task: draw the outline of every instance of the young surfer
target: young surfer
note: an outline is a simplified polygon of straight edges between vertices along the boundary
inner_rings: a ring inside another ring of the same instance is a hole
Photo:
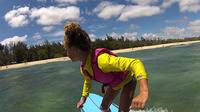
[[[65,33],[64,42],[64,47],[66,48],[69,58],[73,61],[81,61],[80,71],[84,78],[84,82],[83,87],[82,96],[80,100],[77,104],[77,108],[81,108],[87,99],[90,91],[92,81],[96,81],[108,86],[104,94],[100,109],[103,112],[110,112],[109,107],[113,100],[121,89],[119,108],[119,112],[127,112],[131,109],[143,109],[148,99],[149,94],[147,76],[144,66],[140,59],[134,58],[120,57],[115,54],[109,50],[105,48],[98,48],[94,50],[91,49],[91,42],[89,37],[87,33],[83,30],[79,24],[71,22],[73,23],[66,24],[64,28]],[[133,95],[136,87],[136,82],[138,82],[139,91],[138,95]]]

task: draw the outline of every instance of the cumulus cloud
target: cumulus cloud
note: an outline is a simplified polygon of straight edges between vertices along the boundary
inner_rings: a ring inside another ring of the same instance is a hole
[[[130,24],[129,27],[130,30],[134,30],[142,28],[141,27],[141,26],[134,24]]]
[[[199,20],[195,20],[190,22],[189,23],[187,27],[188,29],[193,31],[193,32],[199,36],[200,36],[200,19],[197,19]]]
[[[93,12],[97,13],[99,14],[97,14],[99,18],[108,19],[112,18],[113,17],[119,16],[122,10],[125,6],[125,5],[114,4],[114,3],[106,1],[104,1],[100,3],[93,11]]]
[[[167,8],[171,6],[173,4],[179,1],[180,0],[163,0],[163,2],[161,6],[163,8]]]
[[[185,35],[187,31],[186,30],[185,28],[171,27],[167,27],[161,30],[167,38],[179,38],[183,37],[183,38],[187,36]]]
[[[198,0],[163,0],[163,2],[161,6],[163,8],[167,8],[171,6],[172,4],[177,3],[179,4],[179,8],[181,12],[196,12],[200,10],[200,1]]]
[[[180,11],[183,12],[196,12],[200,10],[200,0],[180,0],[179,3]]]
[[[126,0],[126,1],[134,3],[140,5],[150,5],[154,4],[158,2],[158,0]]]
[[[37,24],[44,25],[43,30],[49,32],[47,31],[51,31],[53,29],[53,25],[57,25],[62,23],[61,22],[68,20],[81,20],[80,13],[80,9],[77,7],[73,6],[69,6],[65,8],[53,7],[55,6],[48,7],[36,8],[28,9],[30,8],[27,6],[12,10],[6,13],[4,17],[5,21],[7,21],[10,26],[14,28],[21,27],[27,25],[30,21],[30,19],[35,20]]]
[[[29,23],[28,16],[30,12],[29,7],[25,6],[26,7],[23,7],[16,9],[10,11],[6,13],[6,15],[4,17],[5,21],[7,21],[10,26],[14,28],[21,27],[27,25]]]
[[[91,25],[87,28],[92,32],[94,32],[98,30],[102,29],[106,27],[106,25]]]
[[[135,18],[147,16],[152,16],[158,14],[160,14],[162,12],[160,8],[156,6],[144,6],[136,5],[138,6],[132,5],[128,6],[126,6],[122,12],[119,18],[118,19],[118,20],[123,21],[127,21],[132,18]]]
[[[42,38],[40,34],[41,33],[35,33],[32,37],[34,40],[38,40]]]
[[[123,33],[119,34],[121,33],[111,32],[113,33],[109,33],[108,35],[113,37],[113,38],[117,39],[121,38],[122,35],[125,39],[133,40],[136,40],[138,36],[138,33],[136,32],[127,32]]]
[[[80,15],[80,10],[79,8],[74,6],[70,6],[66,8],[60,8],[52,6],[47,8],[42,7],[44,8],[34,8],[32,9],[31,18],[35,18],[37,19],[36,22],[41,25],[55,25],[59,24],[63,21],[68,20],[78,20]]]
[[[97,37],[95,34],[91,33],[90,35],[89,33],[89,36],[91,40],[91,41],[95,41]]]
[[[79,2],[88,1],[86,0],[56,0],[54,1],[61,4],[65,3],[63,4],[77,4]]]
[[[93,13],[91,9],[90,11],[87,7],[84,12],[85,12],[85,14],[90,16],[94,14]]]
[[[21,42],[25,42],[27,39],[27,35],[22,36],[20,37],[21,36],[16,36],[9,38],[6,39],[0,42],[2,45],[17,44],[15,43]]]
[[[45,26],[41,29],[43,29],[43,31],[48,32],[52,31],[54,27],[55,26]]]
[[[51,33],[50,36],[57,37],[64,37],[64,31],[56,31],[58,32]]]
[[[96,15],[100,18],[105,19],[109,19],[113,17],[118,17],[118,20],[123,21],[127,21],[132,18],[142,17],[146,16],[150,16],[154,15],[159,14],[162,12],[164,12],[160,9],[161,8],[156,6],[138,5],[131,5],[115,4],[111,2],[105,1],[103,2],[101,2],[93,11],[93,12],[98,14]]]
[[[39,2],[47,2],[47,0],[36,0]]]
[[[149,40],[154,39],[158,39],[160,36],[158,34],[152,33],[145,33],[141,35],[143,36],[142,37],[146,39],[151,39]]]
[[[165,20],[166,23],[176,24],[180,24],[185,23],[188,21],[188,17],[186,16],[184,16],[176,20]]]
[[[128,33],[130,32],[124,32],[126,33],[122,34],[122,36],[130,40],[136,40],[138,36],[138,33],[136,32]]]

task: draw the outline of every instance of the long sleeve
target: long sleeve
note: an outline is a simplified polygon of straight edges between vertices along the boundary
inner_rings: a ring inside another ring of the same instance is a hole
[[[144,66],[140,59],[134,58],[118,57],[111,55],[107,53],[104,53],[98,56],[98,65],[101,70],[106,73],[107,72],[115,72],[124,71],[128,71],[132,72],[133,76],[138,80],[143,79],[147,79],[147,74],[145,70]]]
[[[85,76],[81,69],[80,68],[81,74],[82,74],[84,78],[84,82],[82,92],[82,96],[87,97],[89,94],[89,90],[90,92],[92,80],[88,77]]]

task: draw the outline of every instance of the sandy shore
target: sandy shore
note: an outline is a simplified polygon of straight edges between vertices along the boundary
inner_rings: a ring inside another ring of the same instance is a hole
[[[113,52],[118,53],[122,53],[136,51],[150,49],[161,48],[171,46],[184,45],[188,45],[194,43],[196,43],[200,42],[200,41],[189,41],[187,42],[180,42],[176,43],[162,44],[158,45],[148,46],[133,48],[121,49],[117,50],[113,50]],[[9,69],[18,68],[26,67],[34,65],[43,64],[45,64],[51,62],[67,61],[70,60],[68,57],[62,57],[60,58],[56,58],[52,59],[42,60],[38,61],[30,62],[23,63],[10,65],[4,66],[0,66],[0,71]]]

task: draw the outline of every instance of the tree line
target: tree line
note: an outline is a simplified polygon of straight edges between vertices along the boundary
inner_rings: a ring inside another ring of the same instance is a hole
[[[40,45],[36,45],[26,46],[28,45],[22,42],[19,42],[15,44],[5,45],[1,45],[0,43],[0,66],[4,65],[20,63],[25,62],[41,60],[55,58],[66,56],[66,53],[64,49],[62,44],[59,42],[56,43],[56,42],[51,43],[47,41],[45,41]]]
[[[64,45],[59,42],[54,42],[50,43],[50,42],[46,40],[40,45],[33,45],[29,46],[26,44],[22,42],[19,42],[15,44],[4,45],[0,44],[0,66],[6,65],[19,63],[33,61],[42,60],[46,59],[57,58],[67,56],[66,52],[63,46]],[[146,39],[142,37],[140,39],[132,40],[126,38],[122,36],[119,38],[115,38],[111,36],[107,35],[105,39],[96,39],[96,40],[92,42],[92,49],[103,47],[106,48],[113,50],[117,49],[130,48],[146,46],[162,44],[177,42],[192,41],[196,40],[200,40],[200,37],[187,38],[181,39],[162,39],[160,38]]]

